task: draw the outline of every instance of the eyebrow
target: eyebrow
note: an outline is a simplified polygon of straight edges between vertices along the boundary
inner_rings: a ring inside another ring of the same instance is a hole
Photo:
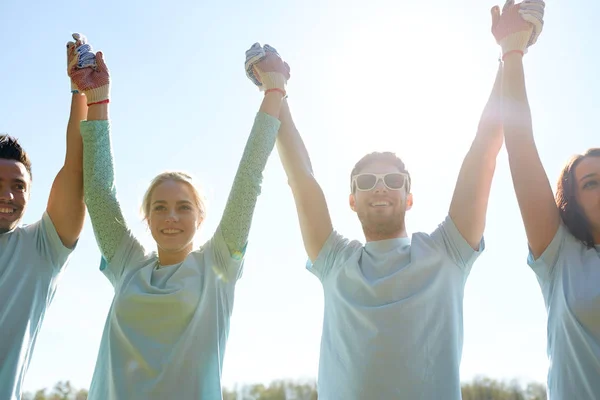
[[[584,176],[579,180],[582,181],[588,178],[598,175],[597,173],[591,173],[589,174],[588,174]]]
[[[10,179],[7,181],[10,181],[13,185],[14,183],[21,184],[26,187],[28,187],[29,183],[22,179],[18,178],[14,179]],[[0,182],[4,181],[4,179],[0,178]]]
[[[188,200],[180,200],[175,203],[177,204],[192,204],[192,202]],[[167,204],[167,201],[165,200],[157,200],[152,203],[153,204]]]

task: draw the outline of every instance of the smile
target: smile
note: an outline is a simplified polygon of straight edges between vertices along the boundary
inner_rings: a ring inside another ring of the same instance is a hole
[[[15,213],[14,212],[17,210],[13,208],[4,207],[0,207],[0,214],[6,214],[10,215]]]
[[[182,230],[178,229],[168,228],[170,229],[163,229],[162,228],[161,233],[165,234],[170,235],[181,233],[183,232]]]
[[[373,202],[369,204],[373,207],[383,207],[390,206],[391,204],[390,202],[386,201],[376,201],[378,202]]]

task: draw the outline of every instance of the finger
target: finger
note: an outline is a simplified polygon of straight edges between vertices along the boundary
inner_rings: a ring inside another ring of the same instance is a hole
[[[256,65],[252,66],[252,70],[257,81],[260,86],[262,86],[262,82],[260,80],[260,72],[258,68],[257,68]]]
[[[78,57],[78,68],[95,67],[96,65],[96,56],[91,52],[87,52],[82,54]]]
[[[104,61],[103,54],[100,50],[96,54],[95,58],[96,64],[96,68],[97,70],[105,72],[109,70],[108,69]]]
[[[500,10],[498,6],[494,6],[491,10],[492,24],[492,28],[496,26],[497,23],[500,18]]]
[[[275,48],[265,43],[264,48],[265,53],[273,53],[279,56],[279,54]]]
[[[76,47],[76,52],[79,54],[88,53],[92,52],[92,48],[90,44],[84,44]]]
[[[506,1],[502,9],[502,13],[503,13],[509,9],[510,7],[514,5],[514,0],[506,0]]]

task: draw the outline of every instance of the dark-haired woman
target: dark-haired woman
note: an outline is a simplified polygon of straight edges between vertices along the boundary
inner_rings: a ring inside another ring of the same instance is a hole
[[[526,93],[522,60],[522,53],[514,52],[504,57],[503,96],[505,141],[514,185],[526,232],[529,248],[528,263],[535,273],[543,294],[548,315],[547,326],[547,349],[550,365],[548,376],[548,398],[561,400],[598,399],[600,395],[600,149],[592,149],[571,159],[561,173],[555,197],[539,157],[532,132],[531,116]]]

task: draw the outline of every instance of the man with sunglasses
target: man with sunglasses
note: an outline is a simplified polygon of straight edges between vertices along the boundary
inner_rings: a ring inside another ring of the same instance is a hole
[[[472,265],[484,249],[483,235],[489,195],[497,157],[503,141],[499,112],[501,64],[490,97],[482,115],[474,142],[463,162],[447,217],[432,233],[416,233],[409,237],[405,225],[405,214],[413,204],[410,176],[402,161],[390,152],[368,154],[357,163],[351,174],[349,203],[362,225],[366,243],[348,240],[333,228],[324,194],[314,176],[307,151],[293,121],[285,98],[280,114],[281,125],[277,141],[277,146],[295,201],[304,243],[309,258],[307,269],[321,281],[324,291],[324,317],[318,381],[319,399],[461,399],[459,371],[463,337],[462,316],[464,286]]]

